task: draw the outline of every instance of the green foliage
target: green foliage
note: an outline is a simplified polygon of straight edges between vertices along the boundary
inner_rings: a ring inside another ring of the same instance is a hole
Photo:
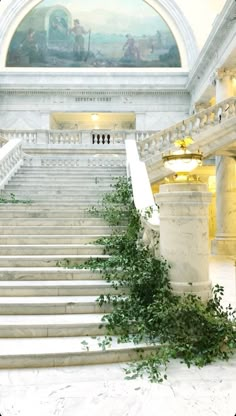
[[[0,196],[0,204],[9,204],[7,203],[16,204],[29,204],[33,201],[29,200],[24,200],[16,199],[15,195],[14,193],[10,193],[10,198],[5,198],[7,197]]]
[[[107,259],[91,259],[80,267],[86,267],[95,270],[100,270],[104,277],[118,292],[114,295],[101,295],[98,300],[100,306],[105,303],[112,304],[113,308],[112,312],[102,317],[109,335],[114,334],[118,336],[118,341],[123,342],[131,340],[135,343],[143,342],[154,347],[151,352],[140,353],[138,360],[130,365],[125,371],[128,379],[147,374],[151,382],[161,382],[166,379],[166,368],[170,359],[177,358],[189,366],[194,364],[200,367],[212,362],[217,358],[228,359],[235,349],[236,345],[235,328],[235,312],[230,305],[225,311],[221,305],[223,293],[223,288],[217,285],[213,290],[213,296],[206,304],[198,297],[191,294],[187,294],[181,297],[172,293],[168,276],[169,266],[164,259],[154,257],[152,253],[143,244],[141,238],[142,229],[139,213],[135,210],[130,180],[120,178],[114,186],[114,191],[104,196],[101,207],[95,211],[105,218],[111,226],[123,225],[124,219],[127,223],[126,230],[118,234],[115,229],[111,236],[98,240],[99,244],[104,244],[105,252],[111,256]],[[67,260],[66,266],[70,267]]]

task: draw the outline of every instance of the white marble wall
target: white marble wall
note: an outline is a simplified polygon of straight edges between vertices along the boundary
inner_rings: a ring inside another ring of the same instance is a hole
[[[95,91],[84,91],[64,93],[63,87],[51,93],[43,92],[39,86],[38,91],[30,93],[29,92],[9,93],[4,91],[0,92],[0,107],[1,129],[50,129],[50,114],[56,112],[134,112],[136,116],[136,130],[152,130],[156,131],[161,130],[187,117],[189,108],[189,93],[171,93],[144,92],[114,93],[108,91],[101,94]]]
[[[171,267],[170,272],[170,280],[174,291],[179,294],[186,293],[191,293],[199,295],[203,299],[207,299],[210,293],[210,289],[208,257],[209,248],[208,237],[208,208],[212,195],[208,192],[207,185],[203,184],[187,183],[172,183],[160,186],[160,193],[155,195],[156,201],[160,206],[160,253],[167,260]]]

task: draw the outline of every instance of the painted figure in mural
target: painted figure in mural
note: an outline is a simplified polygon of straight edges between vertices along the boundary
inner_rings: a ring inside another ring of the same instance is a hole
[[[133,60],[135,61],[140,60],[140,56],[139,49],[136,45],[134,38],[129,34],[127,34],[126,37],[127,39],[123,47],[124,53],[124,58],[126,58],[128,60]]]
[[[37,59],[39,51],[38,45],[35,38],[35,31],[31,28],[29,28],[27,34],[25,38],[20,45],[20,55],[22,55],[28,57],[29,61],[29,63],[33,63],[33,62],[37,61]]]
[[[61,16],[54,14],[56,15],[52,15],[50,19],[50,29],[49,31],[51,40],[65,40],[68,34],[68,24],[66,18],[66,16],[61,15]]]
[[[162,36],[161,32],[158,30],[157,30],[155,35],[152,40],[151,45],[151,53],[152,53],[156,50],[158,50],[162,48],[163,47]]]
[[[74,41],[73,52],[76,59],[80,59],[81,60],[85,58],[84,35],[89,34],[90,36],[90,30],[86,31],[82,25],[80,23],[79,19],[75,19],[74,22],[74,27],[70,30],[72,34],[73,32],[74,37]]]

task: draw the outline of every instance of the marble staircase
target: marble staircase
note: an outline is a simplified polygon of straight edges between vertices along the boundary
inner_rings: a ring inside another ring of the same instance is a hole
[[[58,267],[58,263],[66,259],[70,260],[70,264],[83,262],[90,257],[106,257],[103,253],[103,247],[93,243],[98,237],[111,234],[111,230],[101,218],[95,218],[89,213],[88,208],[97,204],[104,192],[109,191],[112,178],[125,174],[125,167],[96,167],[92,168],[80,167],[29,167],[23,166],[5,187],[1,194],[7,199],[12,192],[17,200],[30,200],[30,203],[0,204],[0,368],[45,367],[126,361],[134,356],[136,349],[132,344],[117,344],[116,337],[112,337],[109,347],[105,349],[105,326],[100,326],[103,314],[111,309],[107,306],[100,307],[96,301],[99,294],[112,293],[113,289],[101,277],[99,271],[94,272],[84,269]]]

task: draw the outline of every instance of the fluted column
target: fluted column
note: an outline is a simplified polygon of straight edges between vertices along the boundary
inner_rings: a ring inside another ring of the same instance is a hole
[[[170,279],[173,290],[176,294],[191,293],[199,296],[205,301],[210,295],[211,287],[209,277],[209,270],[208,209],[211,198],[211,194],[205,184],[187,183],[173,183],[160,186],[160,193],[155,195],[156,201],[160,207],[160,254],[167,260],[171,267],[170,272]]]
[[[212,253],[222,255],[236,255],[236,160],[233,154],[232,157],[220,156],[216,156],[216,236],[212,243]],[[229,70],[223,69],[218,71],[216,79],[216,101],[218,103],[234,95],[234,88],[232,78],[236,75],[236,71],[232,69]]]

